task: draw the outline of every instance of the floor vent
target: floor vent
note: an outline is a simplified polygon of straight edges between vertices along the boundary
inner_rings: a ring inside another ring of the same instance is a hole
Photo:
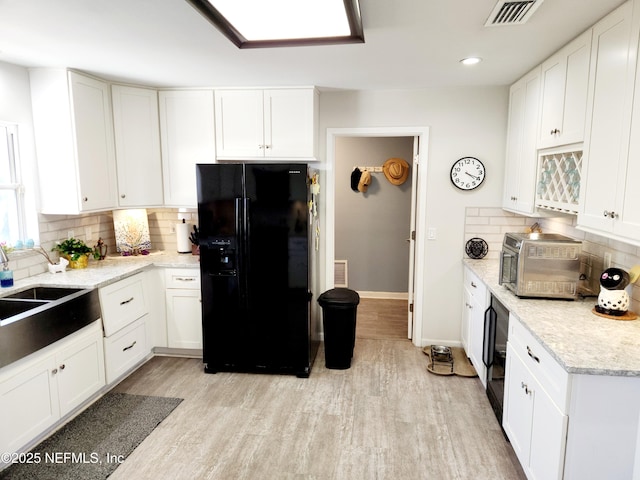
[[[494,8],[484,26],[492,26],[515,25],[526,23],[544,0],[528,0],[518,1],[500,0]]]
[[[335,287],[348,288],[348,271],[347,260],[334,260],[334,283]]]

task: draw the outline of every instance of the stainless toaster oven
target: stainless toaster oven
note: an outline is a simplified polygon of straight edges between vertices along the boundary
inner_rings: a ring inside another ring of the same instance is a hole
[[[580,272],[581,242],[559,234],[525,233],[505,233],[500,260],[500,274],[499,283],[509,289],[516,295],[520,297],[530,297],[572,299],[576,299]]]

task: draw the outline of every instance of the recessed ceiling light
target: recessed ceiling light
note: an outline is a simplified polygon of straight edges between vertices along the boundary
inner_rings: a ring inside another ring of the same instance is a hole
[[[364,43],[364,37],[358,0],[307,0],[303,2],[299,0],[186,0],[193,6],[237,46],[241,48],[350,43]]]
[[[481,62],[482,60],[481,58],[477,57],[468,57],[461,60],[459,62],[465,65],[474,65]]]

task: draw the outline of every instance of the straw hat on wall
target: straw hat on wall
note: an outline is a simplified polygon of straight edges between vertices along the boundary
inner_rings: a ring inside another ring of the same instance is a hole
[[[388,181],[392,184],[398,186],[403,184],[407,180],[409,173],[409,164],[405,160],[398,158],[389,158],[383,165],[383,172]]]

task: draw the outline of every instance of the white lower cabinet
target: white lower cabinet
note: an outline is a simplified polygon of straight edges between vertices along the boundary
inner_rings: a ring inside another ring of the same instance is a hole
[[[201,305],[200,272],[196,269],[167,268],[165,271],[166,297],[167,331],[168,348],[202,349],[202,320]]]
[[[568,373],[514,315],[510,315],[503,420],[503,427],[528,478],[540,480],[554,479],[581,480],[589,478],[634,479],[634,471],[640,471],[636,465],[640,392],[640,377]]]
[[[109,384],[113,382],[147,356],[150,350],[147,345],[147,335],[145,318],[143,317],[135,321],[111,336],[104,338],[106,366],[106,380]]]
[[[90,325],[43,350],[0,370],[0,452],[16,452],[57,422],[67,414],[87,400],[105,385],[104,361],[101,325],[98,321]]]
[[[549,354],[546,350],[519,321],[516,316],[510,314],[509,325],[503,420],[503,427],[528,478],[541,480],[562,479],[565,454],[565,445],[568,421],[568,399],[569,375]]]
[[[563,479],[564,450],[568,417],[555,405],[533,373],[528,369],[512,344],[508,342],[507,357],[505,397],[505,406],[503,414],[503,425],[515,452],[528,477],[532,479]]]
[[[471,361],[484,387],[486,387],[486,368],[483,362],[484,320],[484,313],[489,305],[490,300],[486,286],[467,266],[464,270],[464,288],[463,293],[464,297],[463,314],[462,335],[463,345],[468,357]]]
[[[151,349],[148,340],[146,321],[150,310],[147,298],[147,272],[141,272],[108,285],[99,289],[99,293],[104,325],[104,342],[107,384],[112,384],[146,358],[150,353]]]

